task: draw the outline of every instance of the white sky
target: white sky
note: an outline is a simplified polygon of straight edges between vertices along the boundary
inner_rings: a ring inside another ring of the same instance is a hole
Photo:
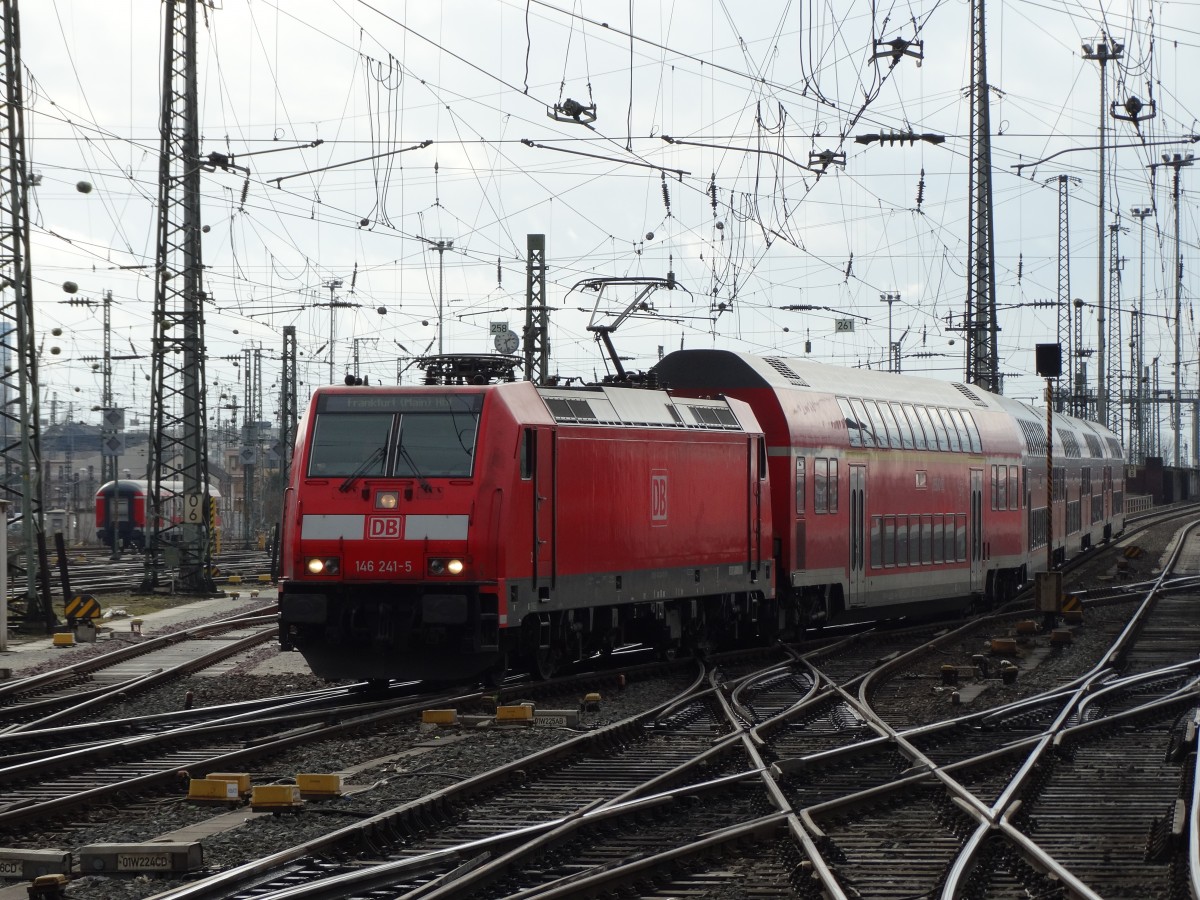
[[[418,238],[454,241],[442,258],[446,352],[489,352],[489,322],[523,326],[526,234],[547,234],[553,370],[590,380],[605,373],[602,350],[586,330],[594,295],[569,291],[581,278],[674,275],[685,289],[652,295],[656,315],[631,318],[613,337],[629,369],[650,368],[660,348],[717,346],[766,354],[804,356],[841,365],[885,365],[889,318],[881,293],[899,291],[892,322],[906,369],[961,381],[963,340],[947,321],[961,322],[966,286],[969,125],[969,4],[961,0],[712,3],[326,0],[216,0],[199,44],[202,152],[233,153],[251,175],[217,171],[203,175],[210,415],[242,393],[241,371],[226,358],[262,346],[266,418],[275,417],[281,326],[296,325],[301,351],[301,397],[329,378],[329,282],[344,281],[336,299],[359,305],[337,310],[334,368],[340,382],[357,337],[362,373],[373,382],[394,382],[398,358],[436,349],[438,253]],[[31,164],[43,179],[33,193],[36,326],[43,335],[44,415],[56,393],[59,415],[95,422],[101,378],[83,358],[101,352],[99,311],[64,304],[63,281],[79,284],[78,298],[114,293],[114,353],[149,354],[153,282],[153,263],[163,5],[147,0],[39,0],[21,5]],[[1032,347],[1055,338],[1055,311],[1020,305],[1057,296],[1057,188],[1044,180],[1063,173],[1079,176],[1071,205],[1072,296],[1097,302],[1097,152],[1099,107],[1099,66],[1081,58],[1081,44],[1106,30],[1126,45],[1122,65],[1110,64],[1110,99],[1154,96],[1158,115],[1141,127],[1146,141],[1168,141],[1199,130],[1195,63],[1200,36],[1200,1],[992,0],[988,12],[997,276],[1002,367],[1010,396],[1039,397]],[[1153,190],[1147,165],[1183,145],[1139,146],[1134,128],[1116,122],[1117,154],[1107,202],[1124,215],[1122,309],[1138,299],[1139,232],[1129,208],[1155,203],[1158,215],[1146,220],[1147,361],[1159,356],[1162,388],[1172,382],[1173,211],[1164,171]],[[1194,321],[1197,169],[1183,171],[1185,386],[1197,384],[1197,332]],[[149,359],[117,364],[117,403],[147,411]],[[858,145],[854,136],[896,130],[946,135],[944,145]],[[923,39],[924,60],[872,61],[873,39]],[[550,120],[546,108],[568,98],[598,107],[593,128]],[[818,177],[806,169],[811,152],[845,151],[847,164]],[[1018,176],[1012,165],[1073,149]],[[1084,315],[1085,346],[1096,346],[1095,308]],[[373,161],[350,162],[426,141],[432,145]],[[854,334],[834,333],[834,318],[858,317]],[[322,146],[245,157],[320,139]],[[617,310],[633,297],[626,291],[605,305]],[[828,309],[783,312],[796,303]]]

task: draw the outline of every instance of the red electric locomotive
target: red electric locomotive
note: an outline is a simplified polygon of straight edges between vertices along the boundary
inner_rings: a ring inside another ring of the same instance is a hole
[[[478,386],[322,387],[315,391],[301,426],[285,501],[280,578],[281,644],[303,653],[314,673],[332,679],[459,679],[500,672],[518,660],[545,677],[563,662],[637,640],[664,650],[722,634],[746,635],[775,625],[770,491],[763,434],[748,406],[738,400],[674,398],[661,391],[611,388],[560,389],[520,382]]]
[[[886,618],[917,612],[985,605],[1010,598],[1022,584],[1047,566],[1045,413],[964,384],[864,370],[847,370],[805,360],[758,357],[712,349],[669,353],[653,370],[660,383],[675,395],[736,397],[750,404],[768,441],[781,624]],[[1056,563],[1123,530],[1123,453],[1116,436],[1098,424],[1062,415],[1054,415],[1053,543]]]

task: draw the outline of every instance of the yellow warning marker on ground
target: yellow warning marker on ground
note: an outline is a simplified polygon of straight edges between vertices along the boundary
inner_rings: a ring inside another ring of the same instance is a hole
[[[237,783],[232,781],[210,778],[205,779],[193,778],[189,780],[189,786],[187,800],[192,803],[204,805],[236,805],[240,800]]]
[[[75,646],[75,637],[73,633],[67,632],[61,632],[53,634],[52,641],[52,646],[56,648],[67,648]]]
[[[498,706],[496,710],[496,721],[512,723],[532,723],[534,719],[534,707],[528,704]]]
[[[330,798],[342,796],[343,791],[343,775],[337,774],[300,773],[296,775],[297,784],[302,798]]]
[[[303,808],[304,802],[300,795],[300,788],[296,785],[260,785],[254,787],[251,794],[251,809],[256,812],[264,811],[269,812],[295,812]]]

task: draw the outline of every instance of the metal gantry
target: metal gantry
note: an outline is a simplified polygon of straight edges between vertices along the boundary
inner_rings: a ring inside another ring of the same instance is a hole
[[[18,0],[0,0],[4,18],[2,41],[5,110],[0,119],[0,255],[0,405],[4,465],[2,497],[10,503],[9,512],[20,524],[20,543],[16,554],[17,565],[30,576],[26,580],[23,618],[26,625],[43,625],[48,629],[57,623],[49,600],[48,573],[39,548],[44,546],[43,495],[43,465],[41,455],[38,369],[31,274],[28,191],[31,186],[25,132]],[[39,596],[37,572],[44,589]]]
[[[524,347],[524,380],[546,385],[549,375],[548,310],[546,304],[546,250],[544,234],[527,234],[527,279],[526,318],[523,337]]]
[[[167,566],[177,570],[171,587],[183,593],[212,593],[208,453],[206,437],[204,331],[201,243],[200,176],[196,50],[197,42],[197,0],[165,0],[160,162],[148,477],[145,568],[143,590],[161,586]]]
[[[965,330],[966,352],[966,381],[998,395],[1002,388],[999,370],[995,291],[995,270],[991,178],[990,119],[986,59],[985,0],[971,0],[972,79],[970,97],[971,141],[970,147],[969,244]]]

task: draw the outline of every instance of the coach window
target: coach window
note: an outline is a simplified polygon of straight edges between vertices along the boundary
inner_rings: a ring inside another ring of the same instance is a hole
[[[916,413],[920,418],[920,424],[925,425],[925,440],[929,440],[929,450],[949,450],[950,446],[945,434],[937,426],[941,419],[935,420],[934,416],[931,416],[929,407],[919,406]]]
[[[814,458],[814,513],[823,513],[827,511],[827,468],[828,460],[824,458]]]
[[[874,516],[871,520],[871,566],[878,569],[881,565],[881,529],[882,525],[880,516]]]
[[[876,432],[865,405],[863,401],[853,397],[850,402],[859,423],[864,447],[873,447],[880,446],[879,440],[880,436]]]
[[[934,515],[933,520],[933,563],[938,564],[943,562],[945,557],[944,552],[944,519],[942,515]]]
[[[920,557],[921,563],[927,565],[932,562],[932,516],[926,515],[920,516]]]
[[[901,409],[904,419],[908,423],[912,433],[915,449],[922,450],[927,449],[926,441],[924,432],[916,411],[912,404],[901,404]]]
[[[889,445],[894,449],[900,449],[905,446],[903,440],[903,434],[898,422],[889,403],[881,401],[879,406],[888,435]]]
[[[1009,485],[1008,502],[1008,509],[1014,510],[1019,508],[1018,475],[1018,467],[1014,465],[1008,467]]]
[[[876,403],[872,400],[864,400],[859,402],[861,402],[866,411],[867,420],[869,421],[877,446],[881,448],[889,448],[887,432]]]
[[[896,522],[895,518],[889,516],[884,519],[883,544],[883,565],[886,567],[894,567],[896,562],[895,557],[895,536]]]
[[[863,446],[862,427],[858,421],[857,415],[846,398],[838,397],[837,401],[843,415],[847,429],[850,446],[855,447]]]
[[[962,448],[963,452],[980,452],[976,447],[971,430],[968,426],[966,419],[967,412],[955,409],[950,411],[954,419],[961,437]]]
[[[893,424],[889,424],[887,418],[887,403],[878,403],[873,400],[866,400],[866,404],[873,423],[876,427],[877,436],[884,447],[896,449],[900,448],[898,432]]]
[[[896,562],[897,566],[908,566],[909,560],[908,519],[906,516],[899,516],[896,520]]]
[[[826,487],[827,491],[828,509],[829,513],[836,513],[838,509],[839,479],[838,478],[838,461],[835,457],[827,459],[828,469]]]
[[[995,508],[999,510],[1003,510],[1007,508],[1007,467],[1003,465],[997,466],[998,478],[997,485],[998,485],[996,497]]]
[[[801,515],[805,512],[806,496],[806,459],[802,456],[798,456],[796,460],[796,488],[795,493],[796,511],[797,515]]]
[[[966,560],[967,529],[967,519],[966,515],[958,515],[956,518],[956,546],[957,560],[961,562]]]
[[[964,435],[960,436],[958,430],[949,410],[944,408],[938,408],[937,410],[943,422],[949,440],[950,450],[954,452],[966,451],[970,447]]]
[[[892,403],[890,407],[892,415],[896,422],[899,431],[901,442],[902,449],[914,449],[915,445],[910,424],[905,416],[902,405],[898,403]]]

